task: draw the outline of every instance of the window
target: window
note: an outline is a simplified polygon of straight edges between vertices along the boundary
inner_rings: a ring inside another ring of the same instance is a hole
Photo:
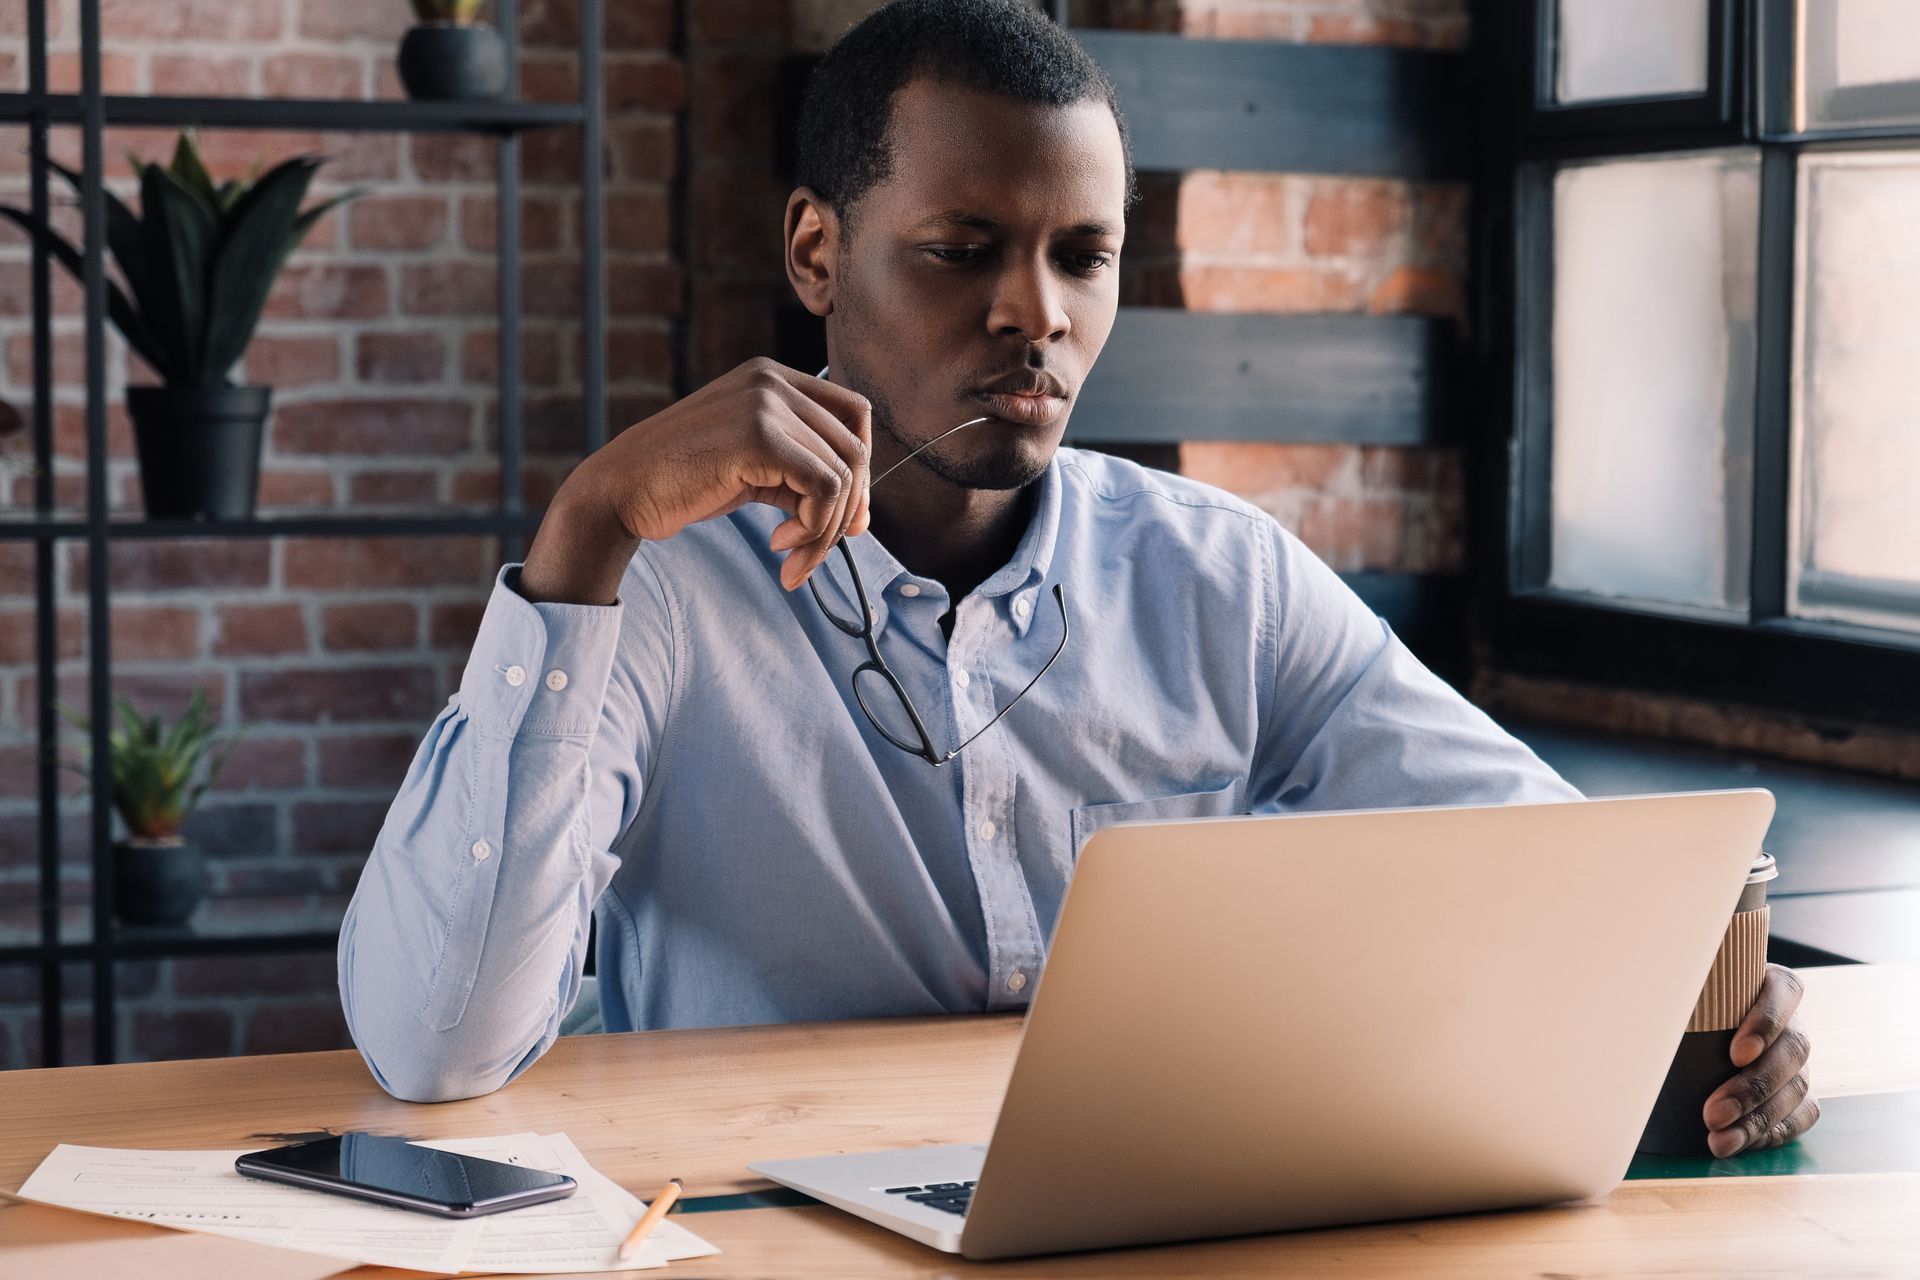
[[[1910,0],[1528,0],[1510,47],[1517,94],[1494,158],[1512,196],[1493,237],[1494,335],[1487,351],[1512,357],[1492,373],[1507,385],[1479,461],[1505,480],[1483,488],[1505,542],[1485,621],[1492,655],[1517,669],[1920,725],[1920,5]]]

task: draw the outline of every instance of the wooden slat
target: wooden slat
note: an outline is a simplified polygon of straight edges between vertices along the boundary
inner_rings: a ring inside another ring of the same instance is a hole
[[[1069,431],[1076,438],[1109,441],[1189,440],[1424,445],[1450,441],[1453,425],[1444,413],[1451,340],[1447,322],[1413,316],[1217,314],[1158,308],[1123,308],[1110,338],[1074,409]]]
[[[1466,176],[1470,102],[1463,54],[1372,47],[1199,40],[1179,36],[1076,29],[1073,34],[1101,64],[1115,85],[1130,133],[1137,168],[1151,170],[1223,169],[1344,174],[1427,179]]]

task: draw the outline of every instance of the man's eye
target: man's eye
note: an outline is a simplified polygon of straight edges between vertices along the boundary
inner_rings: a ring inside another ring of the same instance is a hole
[[[1111,266],[1112,260],[1109,255],[1102,253],[1081,253],[1067,255],[1066,260],[1070,268],[1081,274],[1088,275],[1096,274]]]
[[[938,261],[957,264],[973,261],[982,251],[979,246],[965,246],[951,247],[929,246],[923,250]]]

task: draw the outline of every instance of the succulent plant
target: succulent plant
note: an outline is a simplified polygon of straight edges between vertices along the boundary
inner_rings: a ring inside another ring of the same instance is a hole
[[[216,728],[208,716],[204,691],[196,689],[180,719],[168,728],[158,716],[142,718],[127,698],[115,699],[117,719],[109,734],[114,805],[132,837],[146,840],[162,840],[177,836],[183,823],[219,773],[235,744],[231,741],[216,750],[213,742]],[[67,707],[61,708],[69,720],[87,730],[90,723]]]
[[[221,387],[251,339],[271,288],[288,257],[323,214],[356,194],[351,192],[303,210],[299,207],[323,158],[296,156],[256,176],[216,183],[205,167],[193,131],[182,131],[169,166],[133,159],[140,186],[138,215],[110,191],[107,195],[107,244],[127,288],[108,280],[108,314],[130,346],[170,387]],[[80,249],[21,209],[0,205],[0,214],[24,228],[40,246],[78,279],[84,271]],[[79,174],[49,159],[48,164],[79,193],[83,183]]]

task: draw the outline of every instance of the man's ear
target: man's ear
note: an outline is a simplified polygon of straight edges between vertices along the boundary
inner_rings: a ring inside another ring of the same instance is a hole
[[[787,275],[798,298],[814,316],[825,317],[832,313],[836,272],[841,243],[841,225],[832,207],[809,188],[799,187],[790,194],[784,216],[785,260]]]

